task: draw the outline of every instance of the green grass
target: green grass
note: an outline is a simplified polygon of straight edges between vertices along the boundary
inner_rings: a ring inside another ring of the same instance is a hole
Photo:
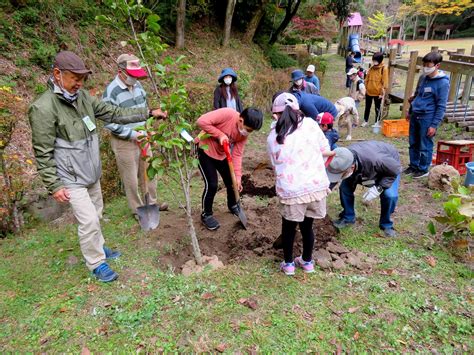
[[[356,208],[363,222],[341,233],[340,238],[344,245],[362,251],[377,259],[378,263],[370,273],[349,269],[337,272],[317,270],[312,276],[299,273],[293,279],[282,275],[273,261],[257,258],[231,265],[217,271],[186,277],[159,269],[157,262],[160,252],[149,244],[145,235],[137,231],[136,222],[129,216],[128,207],[123,197],[106,204],[106,215],[111,221],[102,225],[107,244],[124,252],[123,257],[111,263],[120,275],[119,281],[107,285],[99,284],[87,273],[79,252],[75,224],[55,225],[33,222],[22,234],[0,240],[0,349],[4,352],[78,352],[85,347],[95,352],[215,351],[217,346],[223,345],[227,352],[245,351],[278,352],[335,352],[339,349],[346,352],[411,352],[470,353],[474,352],[472,317],[472,271],[453,257],[448,250],[428,237],[423,219],[433,210],[433,202],[421,183],[406,180],[400,192],[399,212],[394,216],[400,238],[389,240],[378,237],[377,223],[379,210],[377,205],[372,209],[365,209],[358,202]],[[343,58],[333,56],[322,91],[333,100],[344,95],[343,80],[329,80],[342,77]],[[267,132],[253,134],[247,153],[263,148]],[[328,202],[330,215],[334,217],[339,210],[338,195],[331,194]],[[354,138],[376,138],[369,129],[356,128]],[[387,140],[399,147],[405,160],[407,147],[406,139]],[[202,183],[197,177],[193,194],[194,202],[198,206]],[[253,298],[258,306],[253,310],[239,303],[240,298]],[[168,182],[165,189],[160,183],[162,200],[172,201],[168,191],[174,186]],[[437,265],[431,268],[425,261],[426,256],[436,257]],[[266,199],[257,202],[265,205]]]

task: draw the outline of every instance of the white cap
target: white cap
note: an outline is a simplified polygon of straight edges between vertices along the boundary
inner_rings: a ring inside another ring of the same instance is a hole
[[[347,73],[347,75],[351,76],[351,75],[359,73],[357,72],[359,71],[355,68],[351,68]]]
[[[290,108],[294,110],[299,110],[299,105],[297,100],[295,96],[289,93],[284,92],[275,98],[275,99],[272,106],[272,113],[279,113],[284,111],[286,106],[292,107]]]
[[[308,65],[307,69],[306,70],[306,71],[311,72],[315,73],[314,72],[315,70],[315,66],[313,65]]]

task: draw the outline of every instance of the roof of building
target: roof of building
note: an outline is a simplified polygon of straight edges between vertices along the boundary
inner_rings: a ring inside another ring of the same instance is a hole
[[[361,26],[363,25],[362,18],[359,12],[354,12],[348,18],[344,26],[350,26],[348,27],[357,26]]]

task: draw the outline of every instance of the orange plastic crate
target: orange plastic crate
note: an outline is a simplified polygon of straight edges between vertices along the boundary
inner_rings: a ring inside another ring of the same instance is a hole
[[[404,119],[400,119],[396,120],[385,120],[383,121],[383,125],[382,132],[384,136],[389,137],[404,137],[409,135],[409,121],[408,121]]]
[[[452,166],[462,175],[466,173],[466,168],[465,164],[468,162],[473,161],[474,157],[474,141],[460,140],[462,141],[439,141],[437,146],[436,161],[436,165],[446,163]]]

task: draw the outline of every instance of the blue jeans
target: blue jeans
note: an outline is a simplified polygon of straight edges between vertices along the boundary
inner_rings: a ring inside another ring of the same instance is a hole
[[[433,137],[429,137],[426,135],[431,123],[431,119],[422,119],[414,117],[410,118],[409,139],[409,146],[410,168],[423,172],[428,172],[428,170],[432,160],[433,147],[434,143]]]
[[[380,195],[381,211],[379,223],[379,227],[383,230],[388,229],[393,227],[393,222],[390,218],[396,207],[398,200],[398,190],[400,182],[400,175],[398,175],[391,187],[387,189]],[[354,223],[356,218],[354,206],[354,194],[357,184],[354,183],[353,179],[349,178],[350,179],[343,180],[340,186],[340,200],[343,210],[338,217],[350,223]]]

